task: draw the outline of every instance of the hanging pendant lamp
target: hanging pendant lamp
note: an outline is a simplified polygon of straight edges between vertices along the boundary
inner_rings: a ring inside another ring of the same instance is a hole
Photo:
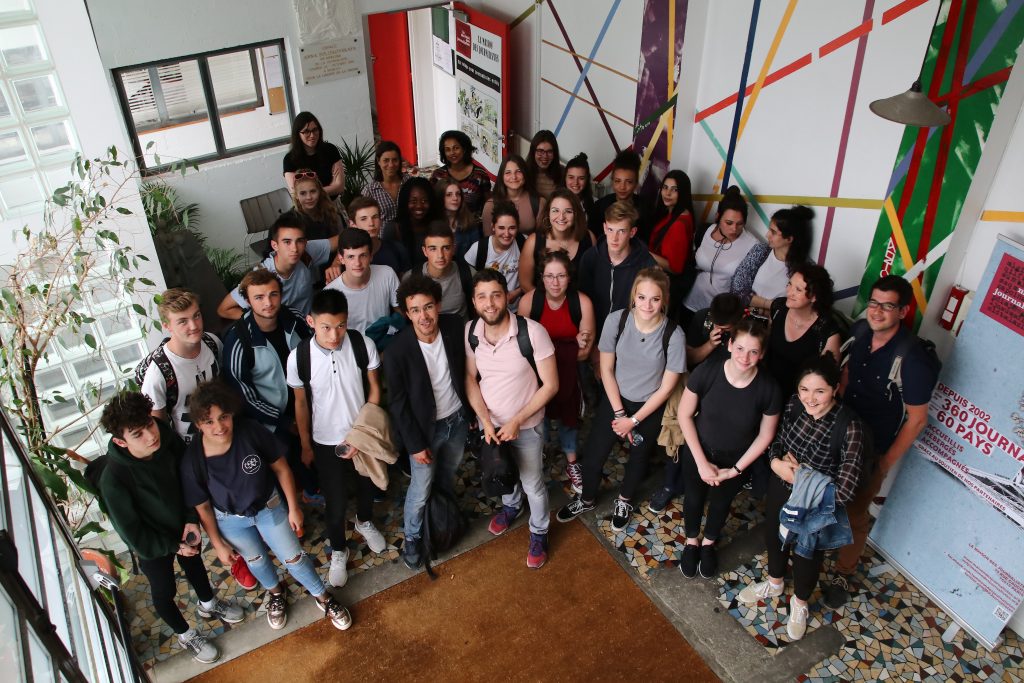
[[[952,121],[948,112],[931,101],[922,91],[921,84],[919,80],[913,84],[909,90],[901,94],[871,102],[869,107],[872,112],[881,117],[888,120],[910,126],[925,127],[934,127],[947,125]]]

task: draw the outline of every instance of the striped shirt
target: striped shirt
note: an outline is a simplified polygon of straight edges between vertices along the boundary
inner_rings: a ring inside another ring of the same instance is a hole
[[[838,401],[827,414],[816,420],[808,414],[795,394],[790,400],[775,438],[769,450],[769,457],[775,460],[790,452],[802,466],[810,467],[831,477],[836,486],[836,504],[847,505],[858,488],[864,452],[864,426],[859,419],[849,420],[840,459],[833,459],[831,441],[833,428],[841,408]]]

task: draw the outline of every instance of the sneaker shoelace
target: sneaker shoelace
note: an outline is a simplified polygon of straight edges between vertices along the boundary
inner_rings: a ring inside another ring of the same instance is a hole
[[[832,580],[832,585],[842,589],[843,590],[849,592],[849,585],[847,579],[842,575],[835,575]]]
[[[186,639],[181,640],[182,645],[191,651],[196,653],[200,652],[206,642],[206,638],[198,632],[196,632]]]
[[[268,605],[268,612],[285,610],[285,605],[284,594],[275,594],[271,593],[269,598]]]
[[[544,546],[543,541],[538,538],[531,538],[528,551],[529,555],[533,556],[537,556],[541,555],[544,551]]]
[[[616,499],[613,512],[613,516],[620,517],[627,517],[631,513],[632,507],[629,503],[621,499]]]

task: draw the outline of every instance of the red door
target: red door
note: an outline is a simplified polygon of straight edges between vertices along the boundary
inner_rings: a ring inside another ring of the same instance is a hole
[[[370,47],[375,88],[378,129],[383,140],[390,140],[398,144],[406,161],[414,166],[417,162],[417,154],[407,16],[402,12],[373,14],[368,16]]]

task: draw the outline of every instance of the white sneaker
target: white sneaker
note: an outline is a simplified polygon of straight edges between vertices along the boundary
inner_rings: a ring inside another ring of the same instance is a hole
[[[337,588],[344,587],[348,580],[347,565],[349,557],[349,551],[346,547],[343,551],[333,550],[331,556],[331,561],[328,576],[328,580],[331,585]]]
[[[384,536],[380,532],[374,525],[372,521],[361,522],[357,521],[354,529],[363,536],[372,552],[377,553],[384,551],[387,546]]]
[[[791,598],[789,611],[790,612],[787,624],[787,634],[791,642],[802,639],[806,631],[806,625],[809,614],[809,610],[806,605],[798,606]]]
[[[190,629],[190,631],[179,635],[178,639],[180,645],[190,653],[196,661],[206,664],[215,662],[219,657],[219,651],[207,638],[196,631]]]
[[[773,585],[768,579],[760,582],[754,583],[749,585],[742,590],[737,597],[738,602],[748,605],[756,604],[767,599],[780,596],[784,591],[784,583],[777,586]]]

